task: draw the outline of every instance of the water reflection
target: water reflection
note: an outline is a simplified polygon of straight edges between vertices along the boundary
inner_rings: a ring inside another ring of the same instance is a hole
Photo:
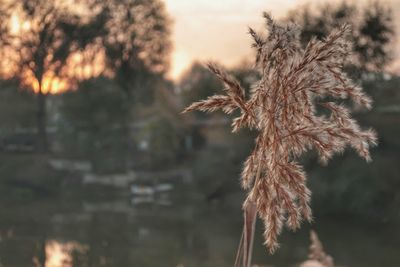
[[[77,242],[73,241],[62,243],[58,241],[54,240],[46,241],[45,250],[46,259],[44,267],[73,267],[73,253],[77,253],[82,254],[86,252],[89,248],[87,245],[83,245]]]
[[[28,266],[43,267],[84,267],[107,266],[174,267],[178,266],[193,267],[219,267],[232,266],[241,226],[240,195],[231,195],[225,201],[210,203],[196,196],[180,197],[176,192],[163,197],[155,195],[148,199],[139,199],[135,196],[128,195],[115,198],[103,197],[95,199],[77,198],[49,198],[26,203],[0,204],[0,262],[6,267],[24,267]],[[369,225],[365,222],[347,221],[342,218],[318,219],[313,227],[317,230],[327,252],[334,257],[339,266],[357,267],[396,266],[395,262],[399,263],[400,230],[389,225]],[[280,267],[293,266],[307,259],[310,226],[306,226],[296,234],[285,232],[281,238],[282,248],[273,256],[268,256],[262,245],[261,228],[256,235],[254,260],[258,265]],[[160,204],[160,200],[168,201],[168,205]]]

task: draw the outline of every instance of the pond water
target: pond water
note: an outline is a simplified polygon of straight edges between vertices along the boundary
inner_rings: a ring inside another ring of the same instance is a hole
[[[232,266],[241,230],[241,214],[239,207],[227,200],[216,203],[210,203],[200,198],[166,197],[157,200],[139,199],[127,195],[119,198],[85,200],[84,196],[71,198],[44,198],[27,202],[2,202],[0,209],[0,266],[15,267],[37,266],[52,267],[114,266],[119,267],[137,266],[142,267],[219,267]],[[262,266],[294,266],[307,258],[309,241],[308,236],[311,227],[316,230],[327,252],[333,256],[337,265],[357,267],[400,266],[400,229],[394,225],[386,224],[371,224],[364,220],[337,218],[316,218],[313,226],[306,225],[296,233],[284,232],[280,239],[281,247],[275,255],[269,257],[262,245],[261,230],[259,226],[256,234],[254,262]]]

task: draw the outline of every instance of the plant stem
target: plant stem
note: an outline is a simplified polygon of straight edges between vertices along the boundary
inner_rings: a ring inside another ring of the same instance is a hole
[[[242,267],[251,267],[251,263],[253,247],[254,239],[254,234],[256,226],[257,210],[257,205],[252,199],[248,199],[244,207],[244,224],[241,238],[236,256],[235,267],[240,267],[240,261],[242,258]],[[259,164],[257,171],[256,178],[252,190],[255,190],[256,187],[261,175],[261,164]]]

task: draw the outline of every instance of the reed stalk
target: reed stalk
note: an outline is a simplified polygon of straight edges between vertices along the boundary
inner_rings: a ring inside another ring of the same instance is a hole
[[[208,67],[224,84],[225,95],[214,95],[205,100],[193,103],[183,111],[184,113],[196,110],[210,112],[221,110],[227,114],[233,114],[237,109],[241,114],[232,120],[233,133],[244,127],[257,131],[258,135],[255,140],[255,147],[244,163],[241,180],[242,187],[249,193],[243,205],[244,213],[244,226],[235,265],[239,266],[241,259],[243,267],[250,267],[255,225],[257,215],[263,220],[265,245],[271,254],[278,248],[278,237],[285,223],[290,230],[297,230],[303,220],[312,221],[312,213],[309,205],[311,192],[306,185],[306,174],[298,161],[303,154],[312,149],[317,150],[321,163],[326,163],[335,154],[343,152],[347,146],[351,146],[363,158],[370,162],[369,147],[376,145],[376,133],[371,129],[363,130],[351,116],[351,108],[346,105],[353,102],[355,108],[371,108],[372,101],[357,84],[353,83],[343,70],[343,66],[350,57],[351,45],[348,41],[349,27],[345,25],[333,31],[323,40],[312,39],[305,48],[301,46],[299,38],[300,30],[295,24],[282,25],[274,21],[269,14],[264,13],[268,33],[265,37],[250,28],[249,32],[253,39],[256,56],[255,68],[259,71],[261,79],[253,84],[249,96],[235,78],[227,74],[220,66],[210,63]]]

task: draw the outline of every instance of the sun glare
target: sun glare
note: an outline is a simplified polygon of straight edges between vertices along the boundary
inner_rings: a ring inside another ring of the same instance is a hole
[[[11,18],[10,27],[10,29],[12,34],[16,34],[16,33],[20,32],[21,26],[21,24],[19,18],[16,14],[13,14]]]
[[[44,94],[59,94],[67,91],[70,89],[70,85],[67,79],[63,79],[61,78],[55,77],[53,73],[49,72],[44,75],[42,82],[41,90],[37,79],[32,76],[28,76],[26,77],[24,82],[28,87],[32,88],[33,92],[36,94],[38,94],[40,90]]]
[[[9,25],[11,33],[15,35],[16,34],[18,34],[24,31],[25,30],[29,29],[30,25],[31,24],[27,21],[22,21],[18,14],[15,13],[11,15],[10,25]]]
[[[73,89],[76,85],[76,82],[96,77],[104,73],[104,53],[96,51],[83,51],[72,54],[68,60],[62,75],[64,77],[59,77],[51,71],[46,72],[42,80],[41,89],[38,81],[29,71],[25,76],[23,80],[23,85],[29,88],[36,94],[38,94],[40,90],[44,94],[60,94]],[[85,53],[94,53],[93,57],[89,60],[85,57]]]
[[[191,63],[191,59],[187,52],[180,50],[176,50],[172,57],[172,63],[171,70],[168,76],[172,79],[175,80],[179,80],[180,77],[184,71],[188,68]]]

